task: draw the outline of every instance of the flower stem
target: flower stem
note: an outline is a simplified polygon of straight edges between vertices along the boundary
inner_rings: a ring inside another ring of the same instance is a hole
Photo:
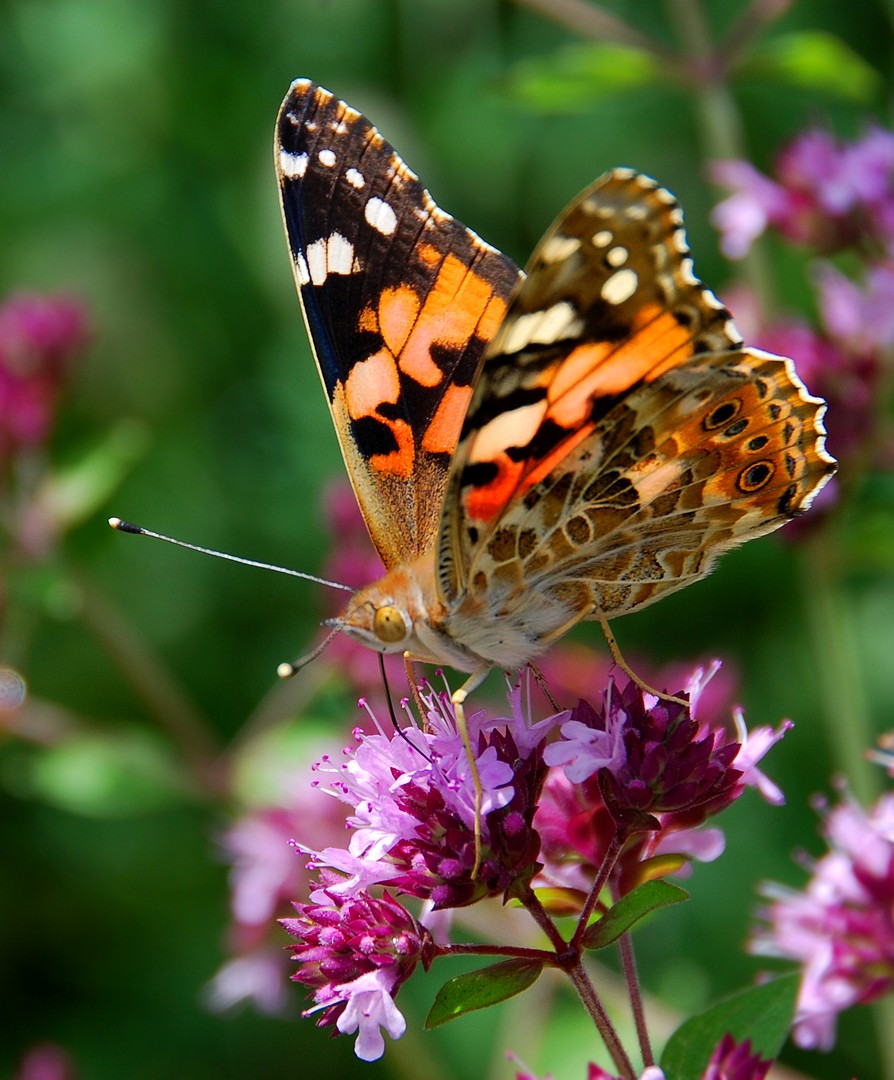
[[[542,905],[534,890],[529,888],[522,902],[550,942],[557,955],[562,956],[570,947],[561,935],[550,917]]]
[[[612,1058],[613,1063],[618,1070],[621,1080],[635,1080],[636,1075],[631,1062],[622,1045],[619,1038],[583,965],[582,960],[579,956],[576,961],[565,968],[584,1006],[590,1015]]]
[[[570,944],[572,949],[579,950],[590,918],[626,840],[626,835],[621,829],[617,828],[611,842],[607,848],[601,865],[579,917],[577,926]]]
[[[554,967],[558,965],[555,951],[526,948],[521,947],[466,943],[450,943],[433,947],[433,956],[477,955],[488,956],[493,955],[507,957],[514,959],[525,959],[542,962]]]
[[[645,1020],[645,1012],[638,977],[631,936],[625,933],[620,938],[618,943],[632,1012],[634,1018],[639,1044],[644,1066],[654,1065],[654,1057]]]
[[[555,949],[555,954],[549,954],[549,963],[560,968],[568,974],[584,1006],[591,1017],[610,1054],[622,1080],[634,1080],[635,1073],[618,1035],[583,965],[580,944],[576,940],[581,932],[579,927],[571,943],[566,943],[557,930],[533,890],[529,890],[523,901],[526,907],[549,938]],[[611,870],[617,857],[617,852],[603,860],[604,882]],[[622,841],[616,836],[619,852]],[[595,892],[596,898],[601,890],[600,885]],[[534,955],[538,950],[524,950]],[[586,918],[582,926],[586,930]]]

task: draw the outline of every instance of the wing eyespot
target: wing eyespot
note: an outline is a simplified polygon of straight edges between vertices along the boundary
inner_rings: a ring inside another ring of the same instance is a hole
[[[743,404],[741,399],[730,399],[716,405],[704,419],[703,424],[705,430],[710,431],[725,426],[736,417],[741,410]]]
[[[773,461],[764,460],[750,465],[741,471],[737,479],[737,487],[743,492],[748,494],[758,491],[768,483],[776,470]]]

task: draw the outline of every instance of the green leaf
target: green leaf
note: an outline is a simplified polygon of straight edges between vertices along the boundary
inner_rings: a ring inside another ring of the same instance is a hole
[[[440,990],[426,1020],[425,1028],[432,1029],[469,1012],[494,1005],[526,990],[538,979],[543,967],[543,962],[523,959],[511,959],[449,980]]]
[[[30,748],[4,761],[0,775],[0,786],[26,798],[39,799],[72,813],[94,818],[122,818],[159,809],[185,797],[187,789],[179,767],[161,741],[141,731],[122,728],[115,733],[76,730],[53,745],[38,749]],[[29,707],[39,711],[44,723],[58,725],[75,722],[63,714],[53,716],[52,706],[33,703]]]
[[[739,69],[739,74],[763,81],[770,79],[787,85],[822,93],[858,103],[868,103],[878,98],[882,88],[882,78],[879,72],[836,36],[820,31],[803,31],[777,37],[756,48]]]
[[[646,882],[624,896],[605,913],[598,921],[588,928],[583,940],[584,947],[588,949],[596,949],[605,947],[615,941],[645,916],[658,909],[682,902],[688,898],[688,894],[682,889],[663,880],[655,880]]]
[[[766,1060],[775,1060],[791,1028],[799,984],[799,975],[791,974],[750,988],[727,999],[706,1012],[683,1023],[671,1037],[666,1046],[660,1064],[666,1075],[674,1080],[700,1080],[714,1050],[725,1034],[730,1033],[738,1043],[750,1038],[753,1050]]]
[[[598,44],[568,45],[545,58],[523,61],[515,65],[507,84],[507,92],[515,102],[534,112],[551,113],[584,113],[607,97],[656,83],[662,79],[662,69],[655,59],[641,50],[616,45]]]

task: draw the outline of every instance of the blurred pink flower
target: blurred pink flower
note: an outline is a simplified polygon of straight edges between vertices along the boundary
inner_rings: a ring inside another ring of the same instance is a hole
[[[88,334],[86,310],[80,302],[68,297],[49,297],[26,293],[9,296],[0,307],[0,461],[22,447],[37,445],[47,439],[54,416],[60,389],[74,356],[86,343]]]
[[[300,835],[323,845],[340,842],[345,834],[345,817],[333,800],[321,800],[310,782],[312,754],[305,761],[297,760],[289,764],[289,780],[280,775],[267,777],[270,788],[281,788],[276,803],[248,808],[220,837],[224,857],[231,867],[229,878],[232,919],[227,941],[229,956],[206,989],[205,998],[209,1007],[216,1010],[228,1009],[241,1001],[250,1001],[263,1013],[279,1012],[285,1005],[287,959],[277,940],[276,918],[286,913],[296,897],[306,897],[310,891],[310,874],[305,860],[295,848],[294,839]]]
[[[715,182],[731,189],[733,193],[716,206],[711,218],[720,232],[722,249],[729,258],[738,259],[746,255],[754,241],[771,226],[792,242],[809,245],[821,253],[829,253],[864,240],[877,249],[891,251],[894,240],[894,134],[876,126],[852,143],[840,142],[829,131],[811,129],[796,137],[777,157],[771,178],[761,173],[748,162],[736,160],[715,162],[710,171]]]
[[[758,913],[763,923],[754,933],[750,949],[755,953],[794,960],[803,967],[793,1037],[801,1048],[828,1050],[834,1045],[838,1014],[853,1006],[870,1002],[894,990],[894,793],[882,797],[867,814],[851,797],[826,813],[823,831],[830,850],[812,866],[812,876],[803,892],[768,883],[762,890],[768,902]]]
[[[15,1075],[15,1080],[75,1080],[76,1074],[69,1054],[56,1044],[47,1042],[31,1047],[24,1056]]]
[[[715,183],[733,189],[733,193],[714,208],[710,219],[721,234],[721,248],[729,259],[740,259],[747,254],[755,240],[772,225],[777,225],[793,214],[794,204],[786,189],[761,173],[747,161],[730,160],[717,162],[712,166],[711,177]]]

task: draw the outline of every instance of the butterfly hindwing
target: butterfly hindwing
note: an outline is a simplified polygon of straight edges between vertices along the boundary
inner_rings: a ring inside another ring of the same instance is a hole
[[[580,195],[542,240],[504,324],[488,350],[455,456],[442,523],[439,585],[445,598],[488,595],[492,604],[519,607],[553,598],[569,610],[569,622],[596,612],[609,616],[635,609],[706,574],[719,552],[774,528],[805,508],[834,468],[823,447],[822,403],[808,394],[789,361],[744,348],[728,312],[694,276],[677,203],[649,179],[626,170],[614,170]]]
[[[373,541],[387,567],[410,561],[430,548],[437,529],[450,464],[484,349],[499,327],[521,275],[513,263],[436,206],[419,181],[365,117],[311,81],[296,80],[283,103],[277,124],[276,161],[284,218],[298,292],[348,472]]]

